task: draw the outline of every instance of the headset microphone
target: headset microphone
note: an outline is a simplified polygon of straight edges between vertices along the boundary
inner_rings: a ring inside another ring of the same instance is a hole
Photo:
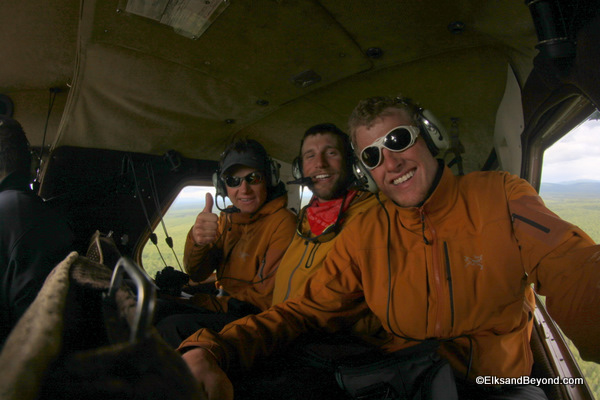
[[[242,211],[240,209],[233,205],[232,205],[228,207],[225,202],[225,196],[224,196],[217,191],[215,195],[215,203],[214,203],[218,210],[225,213],[230,214],[236,213]],[[223,206],[222,208],[219,204],[218,198],[221,197],[222,199]]]
[[[312,182],[312,179],[309,177],[300,177],[300,178],[290,181],[286,182],[286,184],[290,184],[299,185],[305,186]]]

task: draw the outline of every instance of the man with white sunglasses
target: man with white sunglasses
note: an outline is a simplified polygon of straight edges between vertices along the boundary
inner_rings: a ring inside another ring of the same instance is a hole
[[[532,284],[546,299],[549,312],[575,344],[584,359],[600,362],[600,347],[596,344],[600,333],[600,248],[579,228],[562,220],[545,207],[535,190],[524,180],[504,172],[477,172],[458,177],[434,157],[426,142],[427,135],[421,110],[396,98],[374,97],[360,102],[351,115],[349,125],[356,152],[385,197],[379,206],[372,207],[344,229],[321,270],[312,279],[302,297],[292,299],[263,313],[227,326],[218,334],[204,329],[182,343],[179,350],[210,399],[229,399],[233,392],[224,371],[239,365],[249,368],[254,360],[279,349],[303,332],[320,329],[336,330],[355,320],[367,307],[376,315],[394,339],[384,347],[388,353],[414,346],[428,339],[435,339],[441,343],[438,353],[449,361],[456,375],[459,398],[509,399],[513,398],[546,399],[543,389],[530,385],[475,385],[478,377],[512,378],[529,377],[534,359],[529,344],[532,313]]]

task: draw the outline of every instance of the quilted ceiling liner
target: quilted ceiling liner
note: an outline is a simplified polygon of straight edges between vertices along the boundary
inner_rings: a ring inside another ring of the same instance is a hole
[[[60,44],[54,40],[47,51],[66,56],[57,64],[63,71],[73,67],[68,98],[54,144],[162,154],[173,148],[186,157],[215,160],[231,138],[248,136],[262,141],[273,156],[290,163],[297,153],[299,141],[305,129],[316,123],[333,122],[345,128],[348,115],[359,100],[367,96],[403,94],[428,108],[450,128],[452,119],[457,119],[460,138],[466,149],[464,158],[467,171],[480,168],[490,152],[497,110],[505,91],[508,70],[512,70],[521,87],[531,70],[537,39],[529,10],[523,1],[437,0],[324,0],[320,1],[282,0],[231,0],[223,12],[197,40],[177,34],[171,27],[153,20],[126,12],[126,0],[84,0],[73,9],[76,2],[63,0],[57,21],[67,19],[62,45],[70,44],[72,19],[78,17],[75,50],[57,50]],[[313,74],[316,78],[304,85],[293,80],[301,74]],[[28,82],[41,91],[54,83],[48,82]]]

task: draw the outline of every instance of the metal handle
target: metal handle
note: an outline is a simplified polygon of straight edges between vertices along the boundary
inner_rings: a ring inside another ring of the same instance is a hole
[[[123,279],[123,274],[126,272],[135,282],[137,289],[137,303],[133,326],[131,325],[130,342],[133,343],[142,339],[148,336],[152,322],[156,300],[156,286],[145,272],[128,257],[121,257],[118,261],[114,269],[107,296],[110,299],[114,300],[116,295],[117,290],[121,287]]]

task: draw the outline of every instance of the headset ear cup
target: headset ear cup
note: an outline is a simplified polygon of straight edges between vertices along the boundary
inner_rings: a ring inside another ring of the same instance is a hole
[[[429,148],[435,156],[440,151],[448,149],[450,147],[447,133],[441,122],[428,110],[422,110],[420,113],[420,124],[422,129],[426,134],[425,138]]]
[[[292,163],[292,175],[295,180],[298,180],[302,178],[302,169],[300,157],[295,157]]]
[[[227,196],[227,193],[224,181],[223,180],[220,176],[220,171],[218,171],[212,174],[212,181],[214,188],[215,186],[216,193],[216,197],[220,196],[224,198],[225,197]]]
[[[364,165],[361,161],[354,158],[354,160],[352,168],[354,175],[357,179],[359,188],[376,194],[379,190],[377,186],[368,169]]]

